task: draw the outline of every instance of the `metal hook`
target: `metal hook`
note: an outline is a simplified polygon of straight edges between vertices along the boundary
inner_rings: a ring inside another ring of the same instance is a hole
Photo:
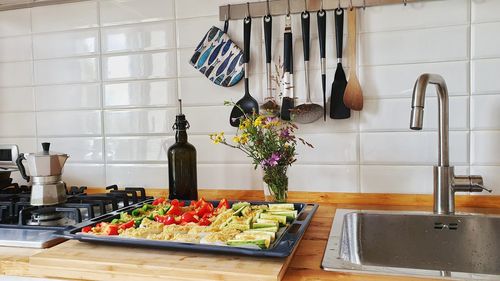
[[[319,10],[324,11],[324,9],[323,6],[324,8],[323,4],[323,0],[321,0],[321,9]]]
[[[407,6],[407,0],[403,0],[404,6]]]
[[[341,2],[342,1],[338,0],[338,5],[337,9],[341,9]]]
[[[350,0],[350,4],[349,9],[351,12],[354,8],[353,5],[352,0]]]
[[[227,7],[227,12],[225,16],[225,21],[231,20],[230,19],[230,4],[228,4]]]
[[[245,3],[247,4],[247,13],[246,17],[250,17],[250,7],[249,2]]]
[[[363,10],[367,9],[366,8],[366,0],[363,0]]]
[[[307,9],[307,0],[304,0],[304,10],[301,14],[301,16],[303,19],[307,19],[309,16],[310,15]]]
[[[266,2],[267,6],[266,4],[266,11],[268,17],[270,14],[270,7],[269,0],[267,0]]]
[[[289,18],[290,14],[290,0],[287,0],[287,14],[286,14]]]

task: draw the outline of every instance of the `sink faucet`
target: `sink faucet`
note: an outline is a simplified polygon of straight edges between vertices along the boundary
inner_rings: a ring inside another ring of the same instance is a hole
[[[449,107],[447,86],[443,77],[437,74],[429,74],[425,73],[418,77],[413,90],[412,105],[410,127],[413,130],[421,130],[423,125],[424,106],[426,89],[428,84],[435,84],[438,98],[438,118],[439,116],[438,138],[439,143],[438,150],[438,165],[433,167],[434,179],[434,213],[439,214],[454,214],[455,210],[455,192],[481,192],[485,190],[491,193],[491,190],[487,189],[483,186],[483,180],[481,176],[472,175],[470,176],[458,176],[454,174],[454,167],[449,165]]]

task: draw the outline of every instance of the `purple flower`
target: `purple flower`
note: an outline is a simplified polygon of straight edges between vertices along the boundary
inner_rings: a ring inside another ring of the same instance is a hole
[[[278,165],[278,161],[282,158],[281,157],[279,153],[273,153],[268,159],[264,160],[261,162],[261,166],[264,166],[273,167]]]
[[[266,119],[266,123],[269,123],[277,121],[279,119],[276,117],[267,117]]]
[[[286,128],[282,129],[280,133],[280,137],[286,139],[290,138],[290,133],[289,128]]]
[[[278,165],[278,161],[282,158],[281,157],[278,153],[273,153],[269,159],[268,158],[268,162],[270,166],[274,166]]]

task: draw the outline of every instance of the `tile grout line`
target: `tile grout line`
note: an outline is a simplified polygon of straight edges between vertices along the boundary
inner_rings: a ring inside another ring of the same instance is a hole
[[[361,125],[362,111],[359,111],[358,115],[357,126],[357,142],[356,149],[357,147],[356,155],[357,153],[358,175],[357,183],[358,187],[358,193],[362,193],[362,187],[361,162]],[[360,74],[360,48],[356,48],[356,65],[354,66],[356,69],[356,73]],[[356,22],[359,23],[361,22],[360,19],[364,14],[364,10],[359,9],[355,9],[354,12],[357,13],[356,18],[357,18]],[[357,24],[357,28],[355,34],[356,38],[356,42],[360,42],[361,35],[359,27],[359,24]],[[359,80],[361,85],[363,81]]]
[[[102,54],[102,31],[101,20],[100,1],[96,1],[97,17],[97,22],[98,28],[97,26],[98,36],[98,52],[97,52],[99,64],[98,68],[99,72],[99,81],[98,81],[100,89],[100,110],[101,133],[102,143],[101,147],[102,151],[102,160],[103,166],[102,170],[104,178],[104,184],[106,187],[108,182],[107,169],[107,164],[106,141],[106,137],[104,117],[104,105],[105,101],[104,96],[104,91]]]
[[[469,25],[468,36],[468,67],[469,72],[468,75],[468,86],[469,90],[468,95],[469,99],[468,110],[468,152],[468,174],[471,174],[472,152],[472,121],[471,123],[472,117],[472,63],[471,65],[472,59],[472,0],[468,0],[468,27]]]
[[[176,101],[177,101],[183,97],[180,93],[180,81],[179,77],[180,71],[179,58],[180,60],[180,54],[178,46],[178,23],[176,7],[176,0],[171,0],[173,8],[174,28],[173,27],[174,33],[173,37],[175,42],[174,43],[176,50],[175,58],[176,68],[175,66],[176,72]],[[167,172],[167,182],[164,183],[164,188],[168,189],[170,184],[169,180],[168,169]],[[175,110],[173,118],[175,118],[171,121],[177,120],[175,116],[178,110],[177,107],[177,103],[175,103]],[[166,108],[167,112],[166,114],[167,122],[170,115],[169,108]],[[166,162],[168,166],[168,151],[165,151],[165,156],[167,156]],[[162,144],[161,149],[169,149]],[[170,134],[174,133],[172,130]],[[175,139],[175,133],[174,137]]]
[[[29,8],[30,31],[31,55],[31,69],[32,71],[31,88],[33,100],[33,109],[35,125],[35,152],[37,151],[38,143],[39,143],[38,128],[38,122],[37,101],[37,97],[35,89],[35,69],[34,50],[34,46],[33,25],[32,12],[33,8]]]

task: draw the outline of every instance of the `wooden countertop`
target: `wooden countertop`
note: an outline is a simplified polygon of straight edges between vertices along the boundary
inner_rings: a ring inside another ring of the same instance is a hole
[[[291,262],[283,280],[289,281],[322,280],[378,281],[387,280],[431,280],[433,279],[409,278],[329,272],[323,271],[320,267],[336,208],[356,209],[393,210],[414,210],[431,211],[432,198],[428,195],[369,194],[315,193],[298,193],[290,192],[290,201],[319,202],[320,206],[302,240]],[[0,274],[24,276],[43,277],[29,270],[29,258],[45,250],[0,247]],[[457,199],[457,208],[461,211],[494,214],[500,214],[500,196],[463,196]],[[207,199],[219,199],[224,197],[239,200],[262,200],[262,192],[256,191],[220,191],[206,190],[199,193]],[[97,189],[90,192],[97,192]]]

